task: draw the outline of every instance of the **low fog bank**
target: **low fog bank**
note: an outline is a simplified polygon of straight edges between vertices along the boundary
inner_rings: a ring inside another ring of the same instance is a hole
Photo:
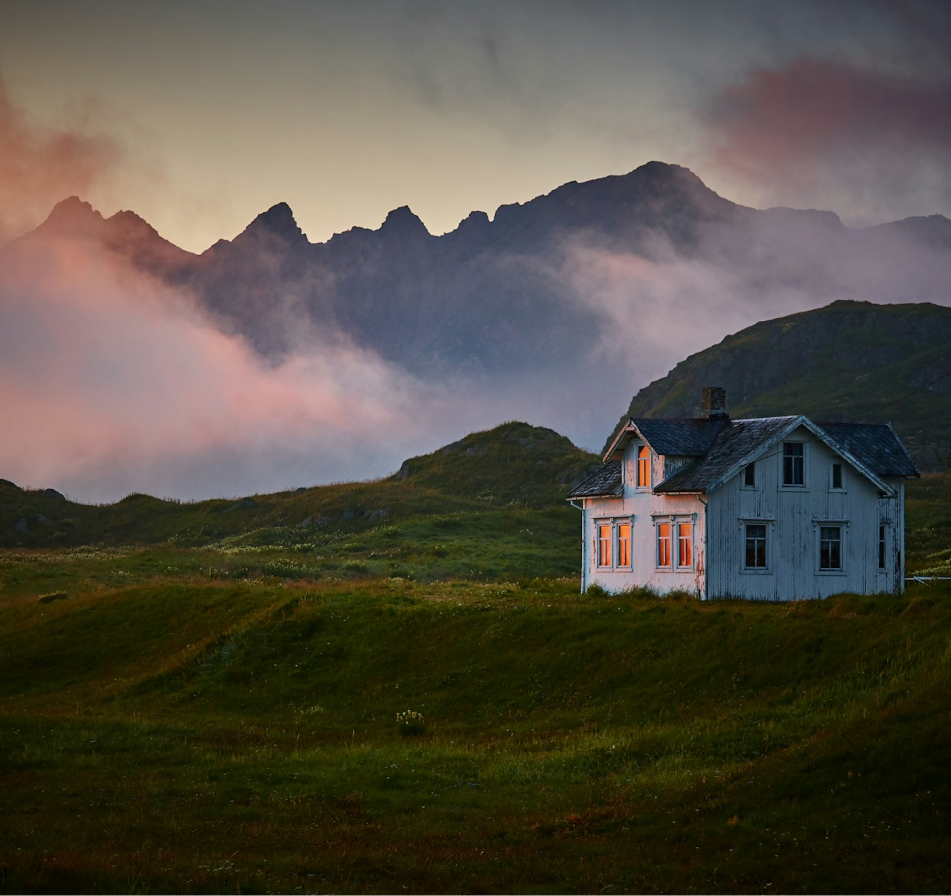
[[[172,291],[109,256],[67,239],[52,239],[5,252],[0,271],[0,397],[4,409],[5,437],[0,444],[0,475],[23,486],[56,488],[76,500],[109,503],[133,491],[184,499],[250,494],[331,481],[366,479],[395,471],[406,457],[432,450],[472,429],[491,427],[525,406],[513,397],[469,393],[463,384],[421,382],[339,337],[308,353],[297,353],[278,365],[268,365],[238,337],[223,334],[206,319],[186,294]]]

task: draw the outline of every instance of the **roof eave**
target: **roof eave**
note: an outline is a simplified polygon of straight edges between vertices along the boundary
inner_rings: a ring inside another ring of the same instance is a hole
[[[620,442],[630,433],[637,430],[630,418],[627,423],[622,428],[602,458],[602,462],[606,463],[611,460],[614,453],[618,448]]]
[[[914,472],[913,474],[904,475],[903,478],[921,478],[921,474],[913,458],[902,441],[898,436],[893,427],[891,422],[887,422],[887,426],[894,437],[901,450],[911,465]]]

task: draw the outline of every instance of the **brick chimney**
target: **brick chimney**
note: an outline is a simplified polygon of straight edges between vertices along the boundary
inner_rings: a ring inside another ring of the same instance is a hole
[[[716,386],[705,386],[702,390],[702,417],[709,419],[728,419],[728,415],[726,401],[726,392],[724,388]]]

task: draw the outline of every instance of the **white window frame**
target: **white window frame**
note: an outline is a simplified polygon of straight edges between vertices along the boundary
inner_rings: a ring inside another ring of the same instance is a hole
[[[635,489],[641,491],[652,491],[653,467],[653,452],[650,447],[646,442],[636,443],[634,452],[635,468]],[[641,458],[639,454],[642,447],[647,449],[647,484],[641,484],[640,469]]]
[[[627,571],[633,571],[634,541],[634,516],[623,516],[618,518],[602,517],[594,519],[594,549],[596,569],[602,571],[616,570]],[[631,562],[625,565],[620,564],[620,525],[630,525],[629,555]],[[610,553],[610,564],[601,564],[601,527],[609,527],[610,532],[607,541]]]
[[[771,518],[761,518],[752,517],[740,519],[740,564],[739,573],[745,575],[773,575],[773,531],[775,520]],[[747,567],[746,562],[747,540],[747,527],[754,526],[764,526],[765,536],[765,567]]]
[[[615,568],[627,571],[632,571],[633,565],[634,531],[633,520],[628,518],[619,518],[614,521],[614,526]],[[620,535],[620,528],[625,525],[630,527],[628,543],[628,552],[629,562],[626,564],[620,564],[621,555],[620,546],[621,542]]]
[[[668,514],[653,514],[654,532],[653,548],[654,556],[654,568],[656,572],[673,573],[690,571],[696,568],[697,534],[697,514]],[[680,524],[688,524],[692,527],[691,534],[691,564],[684,566],[680,565]],[[665,566],[659,565],[660,555],[660,525],[670,525],[670,564]]]
[[[815,566],[817,575],[826,576],[847,576],[846,562],[847,552],[846,548],[848,535],[849,521],[838,519],[834,520],[815,520]],[[825,568],[821,567],[822,551],[822,528],[839,528],[839,558],[840,566],[836,568]]]
[[[676,568],[678,571],[691,570],[695,568],[696,548],[696,524],[694,519],[681,518],[675,521],[676,531],[676,551],[671,559],[676,561]],[[691,563],[684,565],[680,564],[682,538],[681,535],[681,527],[688,524],[691,528],[690,537],[690,553]]]
[[[595,548],[596,568],[600,570],[608,570],[614,568],[615,553],[614,550],[614,532],[613,521],[609,519],[598,519],[594,521],[595,527]],[[601,564],[602,557],[601,546],[603,541],[602,536],[602,527],[607,527],[609,531],[607,542],[610,555],[608,564]]]
[[[807,488],[806,463],[807,453],[805,441],[796,439],[789,439],[782,442],[782,449],[779,453],[780,465],[780,473],[779,478],[780,488],[784,490],[790,490],[803,491]],[[801,460],[802,470],[802,482],[798,483],[787,483],[785,478],[786,460],[786,445],[799,445],[802,450]]]
[[[829,491],[835,493],[844,493],[847,491],[846,480],[846,466],[841,459],[834,459],[830,465],[829,472]],[[840,479],[841,483],[838,487],[834,485],[834,469],[837,465],[840,469]]]
[[[757,475],[758,471],[756,466],[757,462],[754,460],[744,466],[740,474],[741,479],[740,488],[744,490],[753,491],[759,489],[759,479]],[[754,481],[752,485],[746,483],[746,477],[747,469],[753,467],[753,475]]]

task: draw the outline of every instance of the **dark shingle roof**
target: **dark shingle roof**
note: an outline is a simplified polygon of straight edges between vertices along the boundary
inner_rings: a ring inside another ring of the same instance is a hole
[[[911,457],[890,426],[885,424],[820,423],[816,424],[829,435],[831,439],[879,476],[916,476],[920,475]]]
[[[654,490],[659,493],[704,491],[740,461],[779,433],[797,418],[792,416],[733,420],[722,426],[705,456],[676,473]]]
[[[610,461],[603,464],[600,468],[569,492],[567,499],[579,497],[610,497],[619,496],[623,493],[620,461]]]
[[[657,454],[673,456],[689,456],[700,457],[706,453],[717,436],[728,422],[726,419],[667,419],[631,418],[634,424]]]

